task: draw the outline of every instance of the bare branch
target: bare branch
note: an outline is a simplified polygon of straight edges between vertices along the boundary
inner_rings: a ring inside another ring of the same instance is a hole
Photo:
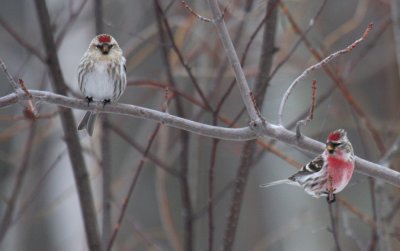
[[[323,66],[327,64],[332,60],[338,57],[339,56],[347,53],[350,52],[362,42],[367,36],[373,27],[373,23],[370,23],[366,29],[361,37],[351,44],[345,48],[329,55],[329,56],[317,63],[309,67],[299,76],[293,81],[285,93],[283,97],[279,108],[278,115],[278,120],[280,125],[282,125],[282,119],[284,107],[288,98],[291,93],[293,89],[300,81],[302,79],[307,76],[310,72]]]
[[[49,92],[29,90],[34,100],[69,108],[131,116],[159,122],[165,125],[192,132],[207,137],[236,141],[245,141],[257,138],[257,133],[253,131],[249,126],[238,128],[228,128],[216,126],[212,126],[205,124],[182,118],[158,111],[133,105],[121,104],[110,104],[104,107],[101,102],[95,102],[88,107],[85,100],[67,97]],[[301,141],[297,141],[296,134],[279,125],[276,125],[265,122],[265,126],[262,129],[263,136],[271,137],[277,140],[295,147],[303,152],[318,154],[324,150],[324,144],[305,136]],[[356,157],[356,171],[365,175],[381,179],[395,186],[400,187],[400,173],[381,165]],[[27,99],[26,93],[13,93],[0,98],[0,108],[4,107],[17,103],[19,99]]]

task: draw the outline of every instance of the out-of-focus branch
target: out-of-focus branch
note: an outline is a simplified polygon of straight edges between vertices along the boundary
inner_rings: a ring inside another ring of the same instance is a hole
[[[73,116],[71,110],[60,108],[60,116],[64,134],[64,138],[67,145],[70,160],[73,171],[79,198],[88,246],[89,250],[101,250],[100,238],[99,235],[93,196],[90,185],[90,180],[86,168],[82,153],[83,153],[78,137],[76,129],[76,124]],[[58,59],[56,46],[53,35],[49,14],[45,0],[35,0],[35,3],[37,14],[41,28],[41,33],[43,42],[46,52],[47,63],[49,68],[52,79],[52,85],[56,92],[62,95],[66,95],[67,90]]]
[[[30,44],[15,31],[5,20],[0,17],[0,26],[4,28],[21,46],[25,48],[30,52],[35,55],[38,59],[44,63],[46,61],[43,55],[35,47]]]
[[[180,154],[180,161],[179,176],[180,190],[182,205],[182,211],[184,230],[184,239],[183,246],[185,251],[192,251],[194,243],[193,218],[192,216],[193,212],[188,175],[189,165],[189,145],[190,134],[185,131],[181,131],[180,134],[181,149]],[[172,72],[172,69],[170,60],[168,47],[166,45],[167,41],[167,34],[172,45],[175,51],[179,56],[179,51],[176,46],[170,30],[169,24],[166,18],[159,0],[154,0],[159,39],[162,45],[162,58],[165,68],[168,80],[173,87],[176,88],[176,82]],[[175,106],[177,111],[177,115],[184,118],[184,113],[183,104],[179,96],[175,96]],[[191,71],[186,68],[187,72],[191,78],[195,87],[199,94],[203,94],[195,81],[195,78],[191,75]],[[208,102],[203,95],[202,95],[205,106]],[[168,103],[167,98],[166,100],[166,106]],[[182,58],[180,55],[180,59],[182,62]],[[206,106],[210,107],[210,105]]]
[[[34,100],[61,106],[76,109],[116,114],[131,116],[155,121],[165,125],[192,132],[207,137],[238,141],[245,141],[257,138],[257,133],[250,126],[238,128],[228,128],[216,126],[212,126],[205,124],[182,118],[158,111],[133,105],[121,104],[110,104],[104,107],[101,102],[95,102],[87,107],[87,102],[83,100],[64,96],[43,91],[28,90]],[[308,137],[304,137],[299,141],[297,140],[296,133],[292,132],[281,126],[265,122],[265,125],[261,132],[263,136],[271,137],[281,142],[295,147],[303,152],[318,154],[324,150],[324,144]],[[356,157],[356,171],[365,175],[381,179],[395,186],[400,187],[400,173],[381,165]],[[28,99],[25,93],[13,93],[0,98],[0,107],[4,107],[13,104],[18,103],[18,99]]]
[[[13,214],[15,210],[15,206],[22,187],[26,172],[29,165],[29,160],[31,156],[31,152],[33,148],[34,137],[36,133],[36,129],[37,125],[34,121],[31,121],[27,142],[26,142],[23,153],[21,162],[17,172],[16,178],[10,199],[7,204],[5,212],[1,221],[0,228],[0,244],[5,236],[12,220]]]
[[[400,77],[400,2],[396,0],[391,0],[391,14],[393,23],[392,28],[393,26],[393,32],[395,41],[396,53],[397,62],[398,70],[398,74]]]
[[[146,161],[147,156],[161,126],[162,125],[158,124],[152,134],[140,161],[138,167],[137,167],[131,183],[128,190],[127,194],[124,198],[122,207],[113,231],[112,232],[111,237],[109,241],[105,250],[110,251],[111,251],[113,245],[121,226],[127,209],[129,204],[130,199],[132,196],[134,189],[135,188],[139,177]]]

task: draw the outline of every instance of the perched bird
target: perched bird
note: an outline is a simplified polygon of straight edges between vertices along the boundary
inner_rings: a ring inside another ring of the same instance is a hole
[[[329,204],[335,201],[335,194],[341,192],[348,184],[352,176],[355,165],[355,157],[352,146],[346,135],[346,131],[341,128],[330,133],[327,138],[326,147],[323,153],[305,165],[296,173],[287,179],[283,180],[279,180],[268,184],[261,185],[261,187],[268,187],[280,184],[288,184],[302,187],[305,191],[307,193],[314,197],[318,198],[321,196],[328,196],[327,200]]]
[[[121,49],[116,41],[112,36],[106,34],[96,35],[90,43],[89,47],[83,56],[78,67],[78,81],[80,90],[86,98],[88,105],[93,101],[101,101],[105,105],[108,103],[117,101],[126,89],[126,60]],[[97,114],[93,112],[88,111],[78,125],[78,130],[86,129],[89,135],[92,135],[94,126],[95,119]]]

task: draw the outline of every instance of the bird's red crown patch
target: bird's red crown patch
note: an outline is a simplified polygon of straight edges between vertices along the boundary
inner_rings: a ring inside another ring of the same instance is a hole
[[[331,132],[333,133],[329,134],[328,139],[330,141],[336,141],[340,140],[340,139],[342,135],[340,131],[334,131],[336,132]]]
[[[98,41],[101,43],[110,43],[111,41],[111,37],[108,35],[102,35],[98,36]]]

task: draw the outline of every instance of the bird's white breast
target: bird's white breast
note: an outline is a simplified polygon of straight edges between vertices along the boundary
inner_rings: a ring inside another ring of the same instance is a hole
[[[112,99],[115,85],[115,81],[107,72],[108,62],[100,61],[95,64],[92,71],[86,74],[85,79],[86,83],[84,96],[92,97],[94,101],[102,101],[106,99]]]

